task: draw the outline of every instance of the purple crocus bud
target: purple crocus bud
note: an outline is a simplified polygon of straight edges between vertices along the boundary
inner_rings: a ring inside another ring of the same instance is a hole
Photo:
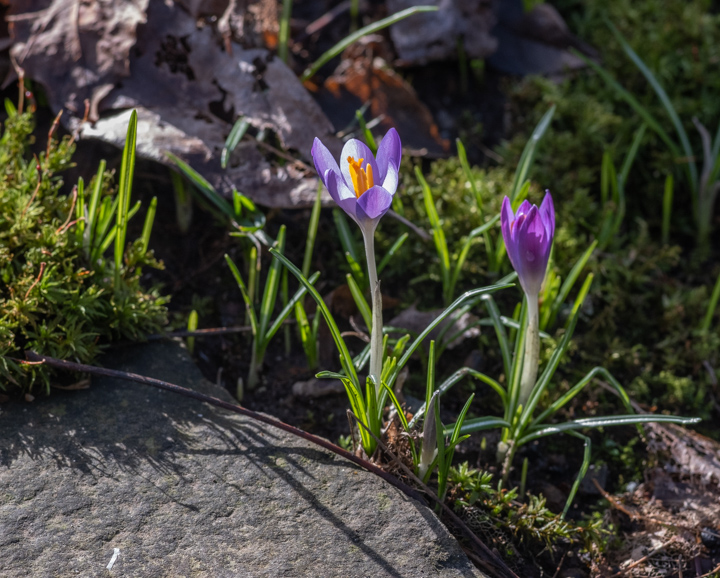
[[[389,209],[398,185],[398,171],[402,154],[400,138],[393,127],[386,134],[377,150],[376,158],[367,146],[359,140],[351,139],[343,147],[339,165],[328,150],[319,139],[315,138],[311,152],[317,172],[333,199],[361,228],[365,234],[374,232],[379,220]]]
[[[544,279],[555,230],[555,214],[551,193],[547,191],[540,208],[531,204],[525,199],[514,215],[510,200],[506,195],[503,201],[501,213],[501,225],[503,237],[509,258],[518,275],[519,281],[526,295],[538,296]]]

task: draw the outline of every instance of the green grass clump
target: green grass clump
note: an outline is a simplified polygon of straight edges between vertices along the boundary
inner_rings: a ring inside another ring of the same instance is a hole
[[[81,235],[77,235],[77,193],[63,195],[59,193],[63,183],[58,174],[69,167],[75,147],[69,135],[60,140],[50,138],[47,149],[32,155],[34,120],[31,112],[19,112],[9,103],[5,103],[9,116],[0,137],[0,373],[0,388],[13,393],[27,393],[39,385],[49,394],[52,375],[46,366],[21,363],[25,350],[82,363],[91,363],[111,340],[141,338],[145,333],[157,331],[166,321],[166,298],[160,296],[158,289],[144,290],[140,285],[141,266],[162,267],[140,240],[128,245],[120,272],[120,284],[116,283],[113,259],[102,257],[93,263],[84,257]],[[103,198],[114,195],[108,178],[101,183]]]

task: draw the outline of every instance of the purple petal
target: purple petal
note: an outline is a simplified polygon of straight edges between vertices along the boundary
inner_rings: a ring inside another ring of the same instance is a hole
[[[540,207],[540,213],[543,219],[543,222],[551,240],[554,237],[555,227],[555,217],[554,204],[549,190],[546,190],[546,194]]]
[[[316,137],[311,150],[311,154],[318,174],[326,187],[327,185],[326,174],[328,170],[334,173],[340,174],[340,169],[335,159],[325,145]]]
[[[526,199],[521,204],[518,208],[518,209],[516,213],[516,218],[521,215],[525,215],[528,214],[532,206],[530,202]]]
[[[326,172],[327,188],[334,201],[350,216],[357,222],[355,214],[356,210],[357,199],[353,191],[349,189],[340,175],[329,170]]]
[[[402,145],[398,134],[395,128],[391,128],[382,139],[377,151],[377,163],[379,171],[377,181],[384,181],[390,164],[394,164],[397,170],[400,165],[402,154]]]
[[[387,172],[381,186],[387,191],[391,194],[394,195],[397,189],[399,178],[398,170],[397,165],[390,161],[387,167]],[[379,163],[379,157],[378,159],[378,165]]]
[[[374,186],[361,195],[357,201],[356,212],[357,219],[359,223],[366,221],[378,221],[388,210],[392,203],[393,195],[383,188],[379,186]]]
[[[380,182],[378,167],[373,154],[365,144],[356,139],[350,139],[344,146],[341,153],[340,162],[341,173],[347,184],[351,186],[352,180],[349,168],[348,157],[351,157],[357,161],[363,158],[363,169],[369,163],[372,167],[373,178],[375,182]]]
[[[510,200],[506,195],[503,200],[501,211],[501,227],[503,238],[508,249],[512,242],[512,233],[511,229],[512,225],[515,220]]]
[[[542,218],[537,207],[533,205],[524,221],[520,225],[516,238],[517,242],[514,253],[514,258],[518,262],[514,263],[521,284],[527,295],[538,295],[545,276],[552,238],[548,237]]]

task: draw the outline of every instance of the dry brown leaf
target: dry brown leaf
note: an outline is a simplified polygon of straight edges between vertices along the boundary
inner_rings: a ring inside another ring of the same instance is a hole
[[[342,145],[333,137],[331,124],[291,70],[264,48],[246,48],[223,37],[172,1],[122,0],[94,1],[34,0],[30,2],[13,1],[11,18],[15,43],[11,52],[28,77],[44,84],[53,109],[67,108],[72,114],[63,116],[71,129],[79,129],[82,138],[98,138],[122,147],[131,108],[138,111],[138,155],[168,164],[164,150],[180,156],[224,194],[236,187],[262,205],[278,208],[313,202],[317,183],[314,171],[302,163],[277,162],[277,157],[247,140],[236,149],[234,164],[224,171],[220,166],[219,155],[235,120],[242,114],[255,129],[274,132],[282,148],[294,151],[307,161],[314,136],[318,136],[336,153]],[[240,4],[237,9],[255,10],[254,20],[263,34],[271,29],[267,1]],[[81,124],[82,102],[89,97],[101,118],[93,124]],[[192,2],[190,8],[201,9]]]
[[[324,108],[337,111],[348,119],[353,119],[355,111],[368,102],[369,108],[365,118],[379,118],[382,134],[394,126],[403,137],[403,146],[418,154],[437,156],[446,154],[450,147],[448,141],[440,137],[439,131],[428,108],[419,100],[413,87],[387,65],[388,52],[379,36],[369,36],[351,46],[344,53],[340,64],[331,77],[326,80],[323,92],[320,97],[321,102],[331,101]]]

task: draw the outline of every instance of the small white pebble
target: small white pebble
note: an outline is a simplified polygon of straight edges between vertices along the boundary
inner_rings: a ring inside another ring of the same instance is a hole
[[[120,552],[120,548],[114,548],[114,552],[112,557],[106,568],[109,570],[111,570],[116,561],[118,557]]]

